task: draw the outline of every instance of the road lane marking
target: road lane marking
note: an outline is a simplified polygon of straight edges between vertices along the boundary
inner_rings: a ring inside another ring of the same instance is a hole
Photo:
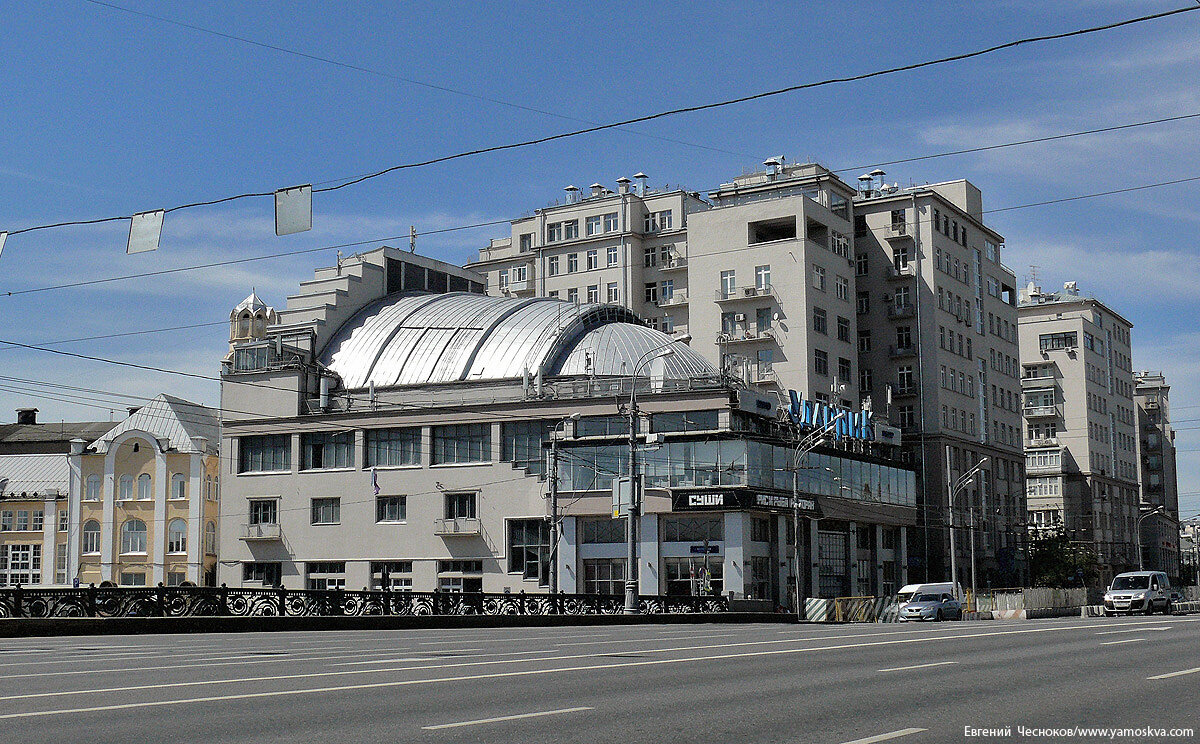
[[[1126,629],[1097,632],[1096,635],[1105,635],[1126,633],[1148,631],[1163,631],[1171,629],[1172,626],[1161,626],[1159,627],[1139,627]]]
[[[922,728],[907,728],[891,732],[845,742],[842,744],[873,744],[898,738],[909,735],[926,731],[928,729]]]
[[[689,657],[620,662],[551,668],[379,682],[222,695],[94,706],[90,707],[0,714],[0,720],[67,714],[96,712],[222,701],[399,687],[431,684],[507,678],[631,667],[646,667],[671,664],[786,655],[834,650],[917,643],[929,641],[1021,635],[1079,629],[1086,626],[1061,625],[1031,629],[992,631],[963,635],[932,636],[794,649],[778,649]],[[435,668],[430,666],[376,670],[368,670],[279,676],[272,679],[335,676],[347,674],[418,670]],[[126,689],[179,687],[230,682],[232,680],[189,682],[141,686]],[[91,694],[116,691],[92,689],[30,695],[25,697],[46,697],[58,694]],[[502,662],[497,661],[439,665],[440,667],[471,666]],[[530,661],[545,661],[571,657],[552,657]],[[714,646],[718,648],[743,644],[725,644]]]
[[[1200,673],[1200,667],[1180,671],[1147,677],[1147,680],[1158,680],[1172,678],[1196,673]]]
[[[924,668],[957,664],[960,662],[952,661],[943,661],[941,662],[937,662],[898,667],[879,669],[878,672],[885,672],[900,671]]]
[[[590,710],[595,708],[585,706],[546,711],[495,717],[454,723],[423,726],[422,730],[436,730],[516,720],[548,716]]]
[[[1100,645],[1113,645],[1129,643],[1136,642],[1144,641],[1147,639],[1141,638],[1131,638],[1129,639],[1125,639],[1105,642],[1101,642]]]

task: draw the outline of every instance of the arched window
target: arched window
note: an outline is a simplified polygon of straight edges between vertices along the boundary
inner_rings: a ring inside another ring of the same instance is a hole
[[[216,555],[217,551],[217,543],[216,526],[213,521],[208,521],[205,526],[204,539],[205,550],[206,554]]]
[[[100,499],[101,483],[101,478],[97,475],[92,475],[87,478],[86,487],[85,499],[91,501],[96,501]]]
[[[151,500],[153,497],[151,476],[148,474],[143,474],[138,477],[138,500]]]
[[[100,551],[100,526],[98,521],[93,519],[84,523],[82,530],[82,552],[85,554],[98,554]]]
[[[170,491],[172,499],[183,499],[187,498],[186,481],[185,476],[180,473],[172,474],[171,481],[171,487]]]
[[[251,318],[250,314],[247,310],[239,319],[238,334],[238,338],[243,339],[250,337],[250,330]]]
[[[213,500],[213,480],[211,475],[206,475],[204,485],[204,496],[206,500]]]
[[[124,475],[120,477],[119,485],[119,499],[124,500],[129,500],[133,498],[133,477],[130,475]]]
[[[168,532],[167,553],[186,553],[187,547],[186,522],[182,519],[172,519],[168,525]]]
[[[255,338],[262,338],[265,334],[265,315],[262,311],[255,313],[253,325]]]
[[[122,537],[121,553],[147,553],[147,528],[145,522],[139,519],[130,519],[123,524],[121,529]]]

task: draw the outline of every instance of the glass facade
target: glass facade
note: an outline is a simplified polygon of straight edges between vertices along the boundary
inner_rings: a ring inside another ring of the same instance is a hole
[[[794,449],[746,439],[670,441],[642,453],[640,460],[647,488],[678,488],[728,486],[767,488],[790,492],[793,484]],[[839,455],[813,452],[805,456],[798,474],[798,489],[802,494],[849,498],[857,500],[911,506],[916,505],[916,474],[912,471]],[[570,455],[560,458],[562,490],[611,490],[613,477],[628,473],[628,449],[626,444],[562,448]]]

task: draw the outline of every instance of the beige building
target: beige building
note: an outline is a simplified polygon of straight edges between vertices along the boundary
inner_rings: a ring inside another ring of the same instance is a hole
[[[0,424],[0,586],[31,585],[68,585],[75,575],[74,565],[69,562],[69,547],[72,542],[68,458],[71,440],[81,437],[98,437],[116,425],[112,422],[38,422],[37,408],[18,409],[16,424]]]
[[[1165,571],[1175,581],[1180,575],[1179,515],[1175,442],[1175,431],[1171,423],[1169,394],[1170,388],[1162,372],[1141,371],[1134,374],[1135,386],[1134,399],[1136,404],[1138,461],[1140,467],[1141,505],[1143,511],[1163,507],[1166,513],[1145,517],[1140,531],[1145,569]]]
[[[69,459],[70,543],[68,559],[81,583],[111,583],[124,586],[179,585],[215,585],[219,499],[218,416],[214,410],[163,394],[131,412],[128,417],[94,442],[74,439]]]
[[[1063,527],[1071,541],[1095,553],[1104,581],[1116,573],[1137,568],[1136,526],[1139,498],[1138,434],[1131,352],[1131,323],[1096,298],[1080,292],[1075,282],[1067,282],[1061,291],[1045,292],[1033,284],[1021,292],[1020,331],[1028,506],[1032,522],[1038,527]]]

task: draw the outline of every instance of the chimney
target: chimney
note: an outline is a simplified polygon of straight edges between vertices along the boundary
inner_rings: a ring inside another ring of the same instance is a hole
[[[632,182],[630,178],[622,177],[617,179],[618,189],[618,193],[623,195],[630,193],[630,185]]]
[[[632,177],[640,181],[639,188],[639,196],[645,197],[647,193],[647,184],[648,176],[643,172],[638,172]]]
[[[575,185],[569,185],[563,189],[568,193],[566,199],[568,204],[574,203],[577,201],[579,190]]]
[[[598,183],[593,183],[590,187],[591,193],[591,197],[595,197],[602,196],[605,190],[602,184]]]
[[[16,408],[17,419],[16,423],[22,425],[37,425],[37,414],[40,410],[36,408]]]

